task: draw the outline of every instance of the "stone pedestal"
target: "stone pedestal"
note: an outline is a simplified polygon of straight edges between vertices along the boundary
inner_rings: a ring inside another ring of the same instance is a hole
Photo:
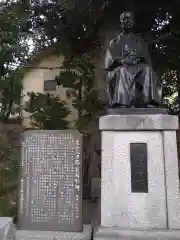
[[[119,240],[123,235],[122,229],[128,229],[132,231],[132,237],[138,237],[136,233],[140,229],[148,232],[155,228],[158,231],[176,230],[180,229],[180,197],[179,188],[178,165],[177,154],[176,131],[178,128],[178,117],[165,114],[114,115],[101,116],[100,121],[100,129],[102,132],[102,159],[101,192],[101,226],[95,234],[95,239],[98,239],[101,235],[101,239],[111,239],[117,235]],[[111,237],[107,237],[107,232],[110,232]],[[142,238],[147,238],[145,233]]]

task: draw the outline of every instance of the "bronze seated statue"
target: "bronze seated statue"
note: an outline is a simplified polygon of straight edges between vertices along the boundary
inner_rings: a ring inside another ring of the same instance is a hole
[[[162,89],[155,72],[152,68],[147,46],[143,39],[139,36],[135,35],[132,31],[134,24],[134,18],[132,12],[124,12],[120,17],[121,27],[122,25],[122,31],[119,36],[110,41],[107,51],[105,61],[105,67],[107,72],[108,84],[109,104],[111,108],[122,107],[134,107],[138,108],[155,107],[159,107],[161,102]]]

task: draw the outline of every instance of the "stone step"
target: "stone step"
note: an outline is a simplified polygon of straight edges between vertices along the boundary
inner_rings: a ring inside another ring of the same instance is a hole
[[[42,231],[18,230],[16,232],[15,240],[91,240],[92,234],[92,229],[91,225],[84,225],[83,228],[83,232],[64,232],[46,231]]]

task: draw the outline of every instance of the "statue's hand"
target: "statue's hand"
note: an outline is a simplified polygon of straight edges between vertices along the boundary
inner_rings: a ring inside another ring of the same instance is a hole
[[[122,59],[124,60],[120,60],[122,65],[127,65],[125,64],[129,65],[133,65],[133,61],[129,59]]]
[[[140,59],[136,58],[138,59],[133,59],[127,58],[129,59],[125,59],[121,60],[121,64],[124,65],[135,65],[140,63]]]

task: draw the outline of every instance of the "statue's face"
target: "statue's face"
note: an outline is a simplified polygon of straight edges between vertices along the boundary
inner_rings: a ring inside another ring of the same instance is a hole
[[[122,28],[125,30],[127,29],[127,30],[132,28],[134,25],[135,24],[133,15],[131,14],[133,13],[127,12],[123,13],[120,17],[120,20]]]

